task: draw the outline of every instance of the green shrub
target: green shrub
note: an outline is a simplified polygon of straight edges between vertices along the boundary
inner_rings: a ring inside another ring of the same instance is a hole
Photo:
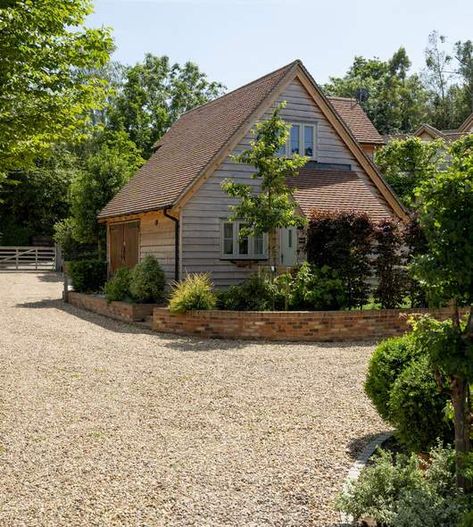
[[[325,310],[336,310],[346,305],[347,299],[344,284],[337,272],[326,265],[320,268],[311,265],[306,262],[300,266],[292,280],[289,289],[289,309],[296,309]]]
[[[213,291],[213,287],[210,278],[209,274],[191,274],[182,281],[175,284],[170,297],[169,306],[170,312],[177,313],[182,313],[193,310],[205,310],[214,309],[216,305],[216,296]]]
[[[278,287],[276,282],[271,280],[269,273],[264,272],[260,272],[250,275],[242,284],[233,286],[218,293],[218,305],[221,309],[230,310],[253,311],[266,311],[274,309],[281,309],[284,305],[284,296],[282,292]]]
[[[396,457],[389,453],[381,451],[376,456],[373,464],[366,467],[362,472],[358,480],[348,486],[338,499],[338,508],[358,520],[364,517],[369,517],[377,521],[379,525],[387,527],[454,527],[469,508],[468,499],[458,489],[455,483],[454,466],[454,453],[452,449],[438,446],[430,452],[430,464],[425,468],[420,466],[421,462],[415,454],[408,456],[399,453]]]
[[[130,269],[126,267],[123,267],[118,269],[110,280],[106,282],[104,289],[105,297],[108,302],[117,301],[132,301],[130,290],[130,283],[131,273]]]
[[[431,366],[426,356],[412,362],[399,376],[392,387],[389,400],[389,422],[396,427],[396,433],[402,443],[415,452],[425,451],[434,445],[438,438],[445,441],[451,441],[453,437],[452,423],[446,417],[446,409],[449,398],[446,394],[440,392],[433,374]]]
[[[132,269],[130,280],[130,292],[133,298],[138,302],[146,303],[147,302],[157,302],[163,299],[165,283],[165,275],[158,261],[153,256],[148,255]]]
[[[458,527],[473,527],[473,511],[470,511],[463,516],[458,524]]]
[[[95,259],[90,259],[88,260],[78,260],[68,262],[68,274],[70,277],[75,291],[80,292],[98,292],[103,286],[106,279],[107,267],[106,262]]]
[[[378,345],[370,360],[368,370],[367,378],[365,384],[365,391],[382,417],[388,420],[390,415],[389,406],[390,391],[397,378],[402,372],[419,354],[410,335],[406,335],[385,340]]]

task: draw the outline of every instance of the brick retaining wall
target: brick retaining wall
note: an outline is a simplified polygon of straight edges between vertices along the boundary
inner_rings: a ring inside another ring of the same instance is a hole
[[[451,309],[446,308],[437,310],[421,309],[408,309],[348,311],[290,312],[267,312],[211,311],[195,311],[184,314],[172,314],[165,308],[155,308],[153,312],[153,329],[159,332],[213,338],[230,338],[301,341],[347,341],[372,340],[402,334],[407,328],[407,317],[411,314],[431,314],[442,321],[451,315]]]
[[[84,309],[116,319],[129,322],[143,321],[146,317],[151,316],[157,304],[132,304],[124,302],[115,302],[107,303],[104,297],[88,294],[73,292],[68,292],[68,302],[77,307]]]

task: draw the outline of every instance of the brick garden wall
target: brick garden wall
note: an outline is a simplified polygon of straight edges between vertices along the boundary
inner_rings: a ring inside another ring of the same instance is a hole
[[[347,341],[372,340],[401,334],[408,328],[407,319],[410,314],[431,314],[441,320],[448,318],[452,313],[448,308],[435,310],[419,309],[347,311],[295,312],[260,312],[216,311],[196,311],[183,314],[172,314],[165,308],[155,308],[153,312],[153,329],[159,332],[213,338],[231,338],[322,342],[327,341]]]
[[[157,306],[154,304],[132,304],[124,302],[114,302],[108,303],[104,298],[99,296],[74,292],[68,292],[68,302],[77,307],[84,309],[116,319],[129,322],[143,321],[148,316],[152,315],[153,309]]]

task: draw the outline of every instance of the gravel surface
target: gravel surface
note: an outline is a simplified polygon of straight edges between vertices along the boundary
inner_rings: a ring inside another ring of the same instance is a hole
[[[384,427],[361,390],[371,346],[364,345],[309,345],[216,341],[165,337],[74,308],[59,301],[62,284],[56,274],[0,274],[0,526],[255,526],[336,526],[338,517],[332,503],[356,455]]]

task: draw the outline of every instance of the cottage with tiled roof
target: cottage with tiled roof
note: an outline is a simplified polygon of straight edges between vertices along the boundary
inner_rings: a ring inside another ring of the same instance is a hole
[[[352,99],[326,98],[300,61],[296,61],[219,98],[185,113],[156,144],[154,154],[122,190],[113,198],[99,214],[99,221],[107,224],[108,259],[111,272],[124,265],[131,266],[148,254],[156,255],[169,279],[177,279],[188,273],[209,271],[216,286],[226,286],[240,281],[268,256],[265,236],[241,244],[238,235],[238,222],[229,222],[230,205],[236,203],[220,187],[225,178],[257,184],[251,177],[252,168],[236,163],[231,155],[248,148],[251,130],[257,121],[268,117],[281,101],[288,102],[281,113],[282,118],[292,125],[288,149],[308,156],[310,160],[291,184],[294,188],[295,204],[303,214],[309,215],[311,210],[364,210],[374,219],[405,216],[402,207],[363,148],[362,144],[381,144],[382,139],[359,106]],[[280,233],[279,260],[283,266],[295,265],[303,256],[298,251],[298,232],[293,229],[282,229]]]

